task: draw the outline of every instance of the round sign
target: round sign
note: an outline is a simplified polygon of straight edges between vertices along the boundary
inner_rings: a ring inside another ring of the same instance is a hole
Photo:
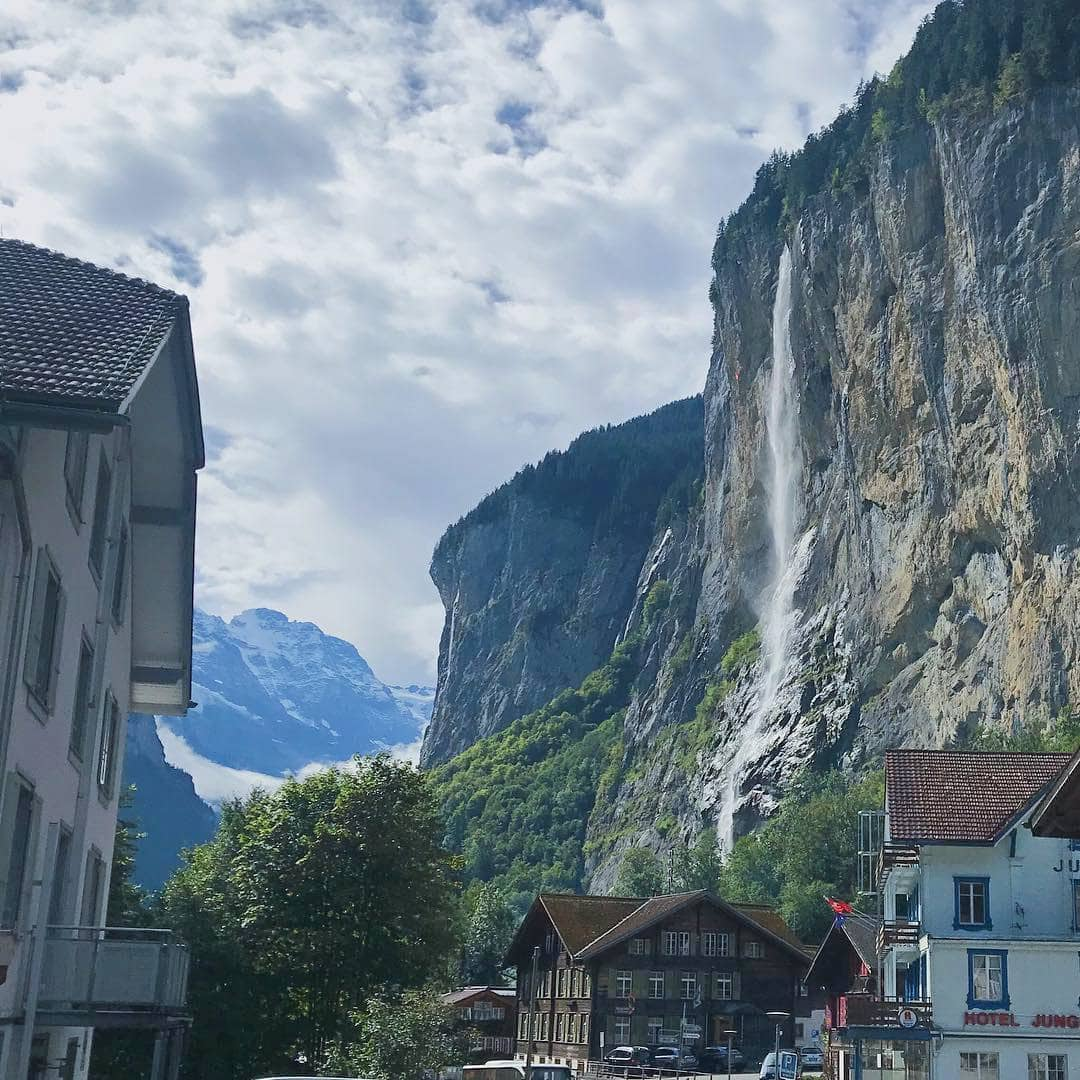
[[[918,1023],[918,1014],[913,1010],[909,1008],[903,1008],[899,1010],[897,1019],[900,1027],[907,1029],[914,1028]]]

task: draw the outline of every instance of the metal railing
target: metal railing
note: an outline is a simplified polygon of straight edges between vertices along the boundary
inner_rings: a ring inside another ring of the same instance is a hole
[[[878,952],[897,947],[917,947],[921,934],[921,928],[920,923],[906,920],[894,920],[883,923],[879,928],[878,935]]]
[[[901,1028],[900,1018],[902,1010],[910,1010],[915,1016],[917,1025],[928,1026],[932,1019],[932,1006],[930,1000],[908,1001],[896,998],[885,998],[872,995],[849,994],[839,998],[839,1014],[837,1026],[842,1028],[851,1027]]]
[[[42,1010],[180,1013],[185,1007],[189,962],[188,948],[178,941],[172,931],[154,928],[120,928],[72,926],[47,928],[38,1003]]]

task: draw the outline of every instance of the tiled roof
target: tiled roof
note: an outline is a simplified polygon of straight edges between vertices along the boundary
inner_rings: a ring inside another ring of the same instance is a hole
[[[894,750],[886,753],[886,786],[890,839],[915,843],[994,843],[1026,807],[1059,775],[1071,758],[1069,754],[1045,753]]]
[[[114,410],[125,400],[187,302],[184,297],[139,280],[17,240],[0,239],[0,396],[10,399]]]
[[[588,944],[642,905],[644,901],[640,898],[589,896],[544,893],[538,898],[548,913],[568,951],[576,955]]]
[[[444,1004],[451,1005],[457,1005],[487,995],[491,995],[501,998],[516,999],[516,991],[513,987],[491,986],[469,986],[458,988],[442,995],[441,999]]]
[[[808,946],[799,939],[792,931],[780,913],[771,908],[764,905],[742,904],[737,903],[729,905],[749,920],[760,926],[776,937],[784,941],[800,951],[812,956],[815,950],[813,946]]]
[[[1036,809],[1031,821],[1032,832],[1037,836],[1078,839],[1080,835],[1080,751],[1078,751],[1059,775]]]

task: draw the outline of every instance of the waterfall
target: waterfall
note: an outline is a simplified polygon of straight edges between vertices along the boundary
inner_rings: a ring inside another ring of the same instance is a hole
[[[796,614],[793,609],[795,590],[804,571],[809,553],[810,533],[796,543],[800,462],[797,443],[797,416],[793,394],[794,366],[790,330],[792,303],[792,257],[786,244],[780,260],[772,321],[772,364],[769,378],[765,416],[769,458],[768,481],[768,519],[771,541],[770,576],[762,597],[760,625],[761,643],[761,673],[753,708],[728,767],[727,783],[719,818],[718,833],[730,849],[734,839],[734,814],[746,766],[758,757],[764,745],[763,730],[775,704],[788,662],[788,645]]]

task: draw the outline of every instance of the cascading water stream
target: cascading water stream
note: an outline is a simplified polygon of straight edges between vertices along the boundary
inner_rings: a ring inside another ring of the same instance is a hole
[[[768,493],[768,517],[771,541],[770,581],[764,590],[760,624],[761,640],[761,674],[755,703],[728,768],[727,783],[718,823],[718,834],[730,848],[734,838],[734,814],[741,784],[747,764],[756,759],[763,745],[763,731],[777,698],[787,664],[788,645],[795,615],[793,608],[795,590],[804,570],[809,549],[808,536],[796,544],[796,523],[799,502],[797,484],[800,468],[797,440],[797,418],[793,393],[794,367],[790,330],[792,302],[792,256],[786,245],[780,259],[772,322],[772,362],[766,402],[766,429],[769,454]]]

